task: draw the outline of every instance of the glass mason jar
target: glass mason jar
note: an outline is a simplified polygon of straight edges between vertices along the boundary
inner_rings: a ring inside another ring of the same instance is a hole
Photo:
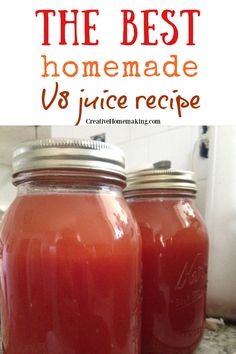
[[[208,237],[204,223],[195,205],[196,185],[193,173],[185,171],[159,170],[153,168],[132,173],[128,177],[128,186],[125,195],[131,209],[138,222],[142,237],[143,279],[142,333],[142,354],[190,354],[197,348],[203,334],[205,314],[208,255]]]
[[[10,207],[4,219],[1,232],[1,282],[3,354],[139,354],[140,302],[139,294],[141,258],[140,239],[137,225],[122,195],[122,190],[125,186],[124,157],[120,149],[100,142],[64,139],[48,139],[23,144],[16,149],[13,162],[13,183],[18,186],[18,195]]]

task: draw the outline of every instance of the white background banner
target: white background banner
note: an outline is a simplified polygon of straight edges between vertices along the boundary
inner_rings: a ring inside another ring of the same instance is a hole
[[[223,3],[214,1],[167,0],[162,2],[121,0],[116,2],[104,0],[78,1],[63,1],[41,0],[19,2],[14,0],[1,4],[0,22],[1,44],[1,75],[0,124],[61,125],[90,124],[99,120],[104,123],[108,120],[116,122],[127,120],[141,121],[147,118],[155,124],[187,125],[214,124],[235,124],[235,82],[236,76],[234,68],[235,36],[235,6],[233,1],[227,0]],[[69,21],[76,20],[76,26],[72,23],[63,26],[63,19]],[[125,39],[132,45],[124,45]],[[125,15],[129,23],[124,24]],[[127,38],[124,36],[127,29]],[[65,27],[65,39],[63,33]]]

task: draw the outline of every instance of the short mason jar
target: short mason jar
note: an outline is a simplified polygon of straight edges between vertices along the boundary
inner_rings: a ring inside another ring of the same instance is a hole
[[[195,205],[195,199],[197,190],[194,173],[186,171],[165,170],[152,168],[150,169],[137,171],[128,175],[128,186],[125,192],[125,196],[132,211],[138,222],[142,237],[143,283],[142,330],[142,354],[190,354],[196,349],[203,335],[205,318],[208,253],[208,238],[205,225]]]
[[[22,144],[15,150],[13,162],[13,182],[18,188],[18,194],[4,218],[1,230],[1,314],[3,345],[3,354],[139,354],[140,304],[140,279],[141,257],[140,238],[137,225],[122,194],[126,181],[124,170],[124,156],[121,150],[111,145],[93,141],[66,139],[47,139]]]

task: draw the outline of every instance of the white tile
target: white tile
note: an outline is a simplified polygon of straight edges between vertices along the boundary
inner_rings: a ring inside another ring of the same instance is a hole
[[[126,157],[126,171],[128,172],[132,170],[140,169],[145,168],[147,163],[148,149],[148,139],[143,138],[145,139],[138,139],[134,141],[131,141],[126,143],[120,144],[120,146],[124,152]]]
[[[180,128],[177,126],[170,126],[152,125],[142,126],[134,125],[133,127],[132,125],[130,130],[131,135],[131,139],[133,139],[145,137],[153,135],[166,131]]]
[[[105,126],[106,142],[114,144],[118,144],[126,142],[130,142],[130,130],[131,130],[130,126]]]
[[[203,218],[204,216],[205,218],[206,204],[206,195],[207,181],[205,180],[200,180],[202,181],[198,181],[198,191],[197,195],[196,204]]]
[[[88,139],[89,139],[95,135],[103,133],[105,133],[105,126],[95,125],[91,126],[87,126],[81,126],[73,127],[73,135],[75,138]]]
[[[206,179],[208,175],[208,172],[209,158],[202,158],[200,155],[200,148],[201,140],[206,137],[204,135],[200,135],[200,130],[199,128],[199,133],[197,138],[196,143],[194,147],[193,166],[193,168],[196,173],[198,179]]]
[[[208,177],[208,173],[209,159],[203,158],[201,158],[199,152],[199,147],[197,153],[196,151],[197,157],[195,154],[194,163],[194,170],[196,173],[198,181],[199,180],[205,179]]]
[[[52,136],[63,137],[61,136],[67,137],[71,137],[85,139],[89,139],[95,135],[105,133],[106,141],[113,144],[118,144],[124,142],[128,142],[130,139],[130,127],[122,126],[105,126],[97,125],[95,126],[81,126],[73,127],[61,126],[52,128]]]
[[[70,126],[53,126],[52,129],[52,137],[66,137],[71,138],[90,139],[92,136],[105,132],[105,127],[101,126],[76,126],[78,127]]]
[[[22,142],[27,140],[31,140],[35,138],[35,128],[32,126],[0,126],[0,163],[12,164],[12,154],[15,147],[17,145]]]
[[[52,126],[51,129],[51,136],[54,137],[58,137],[73,138],[73,127],[71,126]]]
[[[165,131],[149,138],[150,145],[149,143],[148,161],[152,163],[162,160],[170,160],[172,163],[172,168],[177,169],[192,169],[192,161],[193,153],[195,130],[191,127],[181,127],[180,129]]]
[[[17,190],[17,188],[13,186],[12,182],[11,181],[11,176],[9,176],[9,178],[6,182],[5,184],[1,185],[1,189],[0,206],[0,211],[4,211],[5,212],[9,206],[16,196]]]
[[[47,138],[51,137],[51,127],[49,126],[39,126],[38,128],[37,126],[38,134],[38,138],[42,139],[43,138]]]
[[[9,165],[1,164],[0,162],[0,192],[1,190],[0,197],[0,218],[1,220],[1,215],[8,207],[15,197],[17,188],[13,186],[12,181],[12,169],[10,163]]]

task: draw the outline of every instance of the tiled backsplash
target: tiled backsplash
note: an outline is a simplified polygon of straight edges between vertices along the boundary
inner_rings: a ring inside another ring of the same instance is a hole
[[[36,130],[34,126],[0,126],[0,210],[5,211],[8,206],[15,197],[16,193],[16,188],[12,185],[11,180],[11,173],[12,153],[15,146],[23,141],[35,139],[36,134]],[[41,126],[37,128],[37,134],[39,138],[48,137],[51,135],[51,128],[47,126]]]
[[[197,200],[198,206],[204,216],[205,214],[205,194],[207,174],[207,161],[199,157],[199,144],[200,130],[199,126],[182,126],[178,127],[174,126],[122,126],[117,127],[111,126],[80,126],[78,127],[52,127],[52,137],[69,137],[90,138],[95,135],[105,133],[107,142],[115,144],[119,146],[124,150],[126,157],[126,168],[128,172],[133,169],[149,167],[152,163],[162,160],[171,160],[173,169],[180,169],[195,170],[198,176],[199,191]]]
[[[0,165],[2,163],[11,165],[12,153],[15,146],[23,141],[35,139],[36,134],[39,138],[48,137],[51,135],[51,128],[48,126],[41,126],[37,127],[37,129],[33,126],[0,126]]]
[[[184,169],[192,169],[192,158],[194,145],[199,135],[199,127],[142,127],[137,126],[131,127],[127,126],[115,127],[110,126],[96,127],[80,126],[78,127],[52,127],[52,136],[61,136],[87,138],[100,133],[105,133],[106,137],[106,142],[112,143],[120,146],[124,151],[126,155],[126,166],[127,170],[143,167],[154,162],[161,160],[171,160],[173,168]]]
[[[207,168],[208,160],[200,158],[199,153],[199,147],[200,127],[170,126],[91,126],[81,126],[77,127],[67,126],[56,126],[51,128],[49,127],[40,127],[38,131],[40,137],[52,135],[52,137],[69,137],[90,138],[95,135],[105,133],[106,141],[120,146],[124,150],[126,157],[126,167],[127,171],[151,166],[155,162],[162,160],[171,160],[173,169],[181,169],[194,170],[197,172],[199,189],[197,201],[200,210],[205,216],[205,200],[206,190]],[[0,164],[11,164],[11,151],[14,145],[24,140],[34,138],[34,127],[2,127],[0,133]],[[5,209],[7,204],[14,198],[15,190],[11,185],[10,175],[9,171],[9,181],[3,185],[2,181],[3,177],[0,173],[1,194],[0,207]]]

